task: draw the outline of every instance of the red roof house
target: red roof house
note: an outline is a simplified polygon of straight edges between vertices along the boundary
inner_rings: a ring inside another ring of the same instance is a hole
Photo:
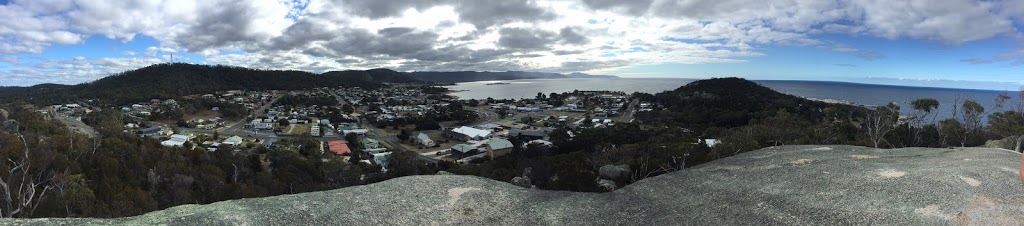
[[[328,141],[328,146],[330,151],[335,153],[339,155],[342,155],[351,154],[351,151],[347,145],[347,142],[344,140],[337,140],[333,141]]]

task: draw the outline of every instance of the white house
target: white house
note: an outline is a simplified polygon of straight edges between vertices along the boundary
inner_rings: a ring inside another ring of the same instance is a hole
[[[487,130],[483,130],[465,126],[461,126],[463,127],[456,128],[449,130],[444,131],[446,136],[451,138],[465,141],[472,140],[481,140],[485,139],[490,138],[491,132]]]
[[[419,133],[416,138],[417,138],[418,143],[426,147],[431,147],[435,146],[435,142],[429,138],[429,136],[424,133]]]
[[[233,136],[226,139],[222,142],[224,144],[236,146],[242,143],[243,139],[242,137],[237,136]]]
[[[170,139],[162,142],[161,141],[161,145],[171,147],[179,147],[183,146],[185,142],[189,141],[189,136],[185,135],[175,134],[176,135],[171,135]]]

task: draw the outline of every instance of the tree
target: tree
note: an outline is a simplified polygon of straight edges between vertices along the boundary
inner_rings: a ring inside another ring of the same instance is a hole
[[[863,126],[867,135],[875,148],[879,148],[881,143],[885,140],[886,135],[895,128],[899,115],[899,107],[892,103],[887,105],[878,107],[873,111],[869,112],[867,117],[864,120]]]
[[[913,109],[917,111],[914,116],[914,120],[920,122],[918,123],[923,123],[934,110],[937,109],[940,104],[937,99],[927,98],[918,99],[914,100],[911,104]],[[937,116],[936,114],[931,116]]]
[[[964,132],[961,137],[960,143],[961,147],[966,146],[969,140],[971,135],[981,129],[982,125],[982,119],[985,114],[985,109],[982,105],[971,99],[963,100],[961,111],[962,110]]]
[[[401,141],[407,141],[410,137],[410,135],[408,131],[404,129],[403,128],[397,136],[397,138]]]
[[[48,160],[52,161],[52,158],[43,157],[38,159],[32,159],[31,152],[27,141],[20,131],[20,125],[15,125],[14,133],[21,142],[21,146],[23,147],[22,156],[10,156],[4,161],[0,162],[0,196],[2,203],[0,206],[0,215],[7,218],[25,216],[30,216],[34,211],[47,197],[48,192],[54,188],[52,181],[59,176],[52,170],[47,168],[50,164]],[[34,169],[33,163],[40,165]]]
[[[546,100],[547,98],[542,92],[538,92],[535,98],[537,100]]]
[[[358,135],[355,133],[349,133],[344,136],[344,138],[348,144],[358,144]]]
[[[1017,108],[1008,111],[1000,112],[989,115],[989,128],[992,132],[1004,137],[1008,138],[1012,137],[1014,141],[1014,151],[1018,152],[1022,152],[1022,146],[1024,146],[1024,87],[1018,92],[1018,101],[1015,107]],[[1004,107],[1007,101],[1011,99],[1010,96],[1003,94],[999,94],[995,101],[997,109]]]
[[[219,132],[216,130],[214,130],[213,135],[213,139],[215,140],[219,140]]]
[[[290,124],[288,120],[283,118],[281,119],[279,119],[278,122],[279,126],[288,126]]]
[[[1024,143],[1024,121],[1024,113],[1013,111],[1007,111],[1003,112],[1000,112],[989,115],[989,130],[1003,137],[1012,137],[1014,141],[1014,150],[1017,152],[1021,152],[1022,147],[1022,143]]]
[[[940,104],[938,100],[930,98],[923,98],[912,101],[911,106],[916,111],[910,120],[911,126],[908,127],[910,133],[911,131],[914,141],[914,145],[918,145],[922,139],[921,134],[925,128],[925,124],[933,124],[935,120],[934,117],[939,114],[932,114],[934,110],[936,110]]]

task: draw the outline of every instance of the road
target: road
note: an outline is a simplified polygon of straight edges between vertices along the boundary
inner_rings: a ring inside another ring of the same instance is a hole
[[[379,129],[369,124],[364,125],[375,138],[386,143],[393,148],[399,151],[405,151],[412,152],[417,154],[417,159],[429,163],[433,164],[437,164],[439,160],[435,159],[419,154],[419,152],[409,149],[399,143],[397,137],[393,136],[384,136],[377,132]]]
[[[639,99],[633,99],[629,104],[626,111],[625,112],[621,117],[620,122],[627,122],[627,123],[632,121],[635,114],[638,110],[636,107],[638,105]]]
[[[439,160],[420,155],[417,151],[411,150],[400,144],[396,136],[385,136],[378,133],[379,129],[368,123],[364,124],[359,120],[357,119],[361,125],[365,127],[369,132],[375,138],[386,143],[390,146],[398,151],[405,151],[412,152],[417,154],[417,159],[432,164],[437,164]],[[335,97],[339,104],[343,106],[348,103],[332,89],[329,89],[329,93]]]
[[[94,138],[99,136],[98,132],[90,126],[85,124],[81,121],[59,114],[51,110],[51,115],[55,115],[58,120],[64,124],[70,129],[86,135],[91,138]]]
[[[253,131],[241,130],[242,127],[248,123],[244,117],[227,128],[217,132],[218,136],[225,137],[236,136],[261,139],[274,138],[278,138],[279,136],[272,132],[268,132],[266,131],[253,134]],[[247,117],[250,116],[254,117],[260,116],[284,95],[279,95],[256,110],[251,112]],[[179,130],[186,131],[196,134],[202,134],[213,135],[215,131],[209,130],[190,128],[178,128]],[[153,122],[149,123],[159,125],[159,123]]]
[[[249,116],[255,118],[264,114],[264,112],[280,99],[284,95],[277,95],[273,99],[256,110],[251,112],[246,118],[243,118],[226,129],[220,131],[220,133],[237,135],[239,134],[238,130],[248,123],[246,120]],[[250,132],[241,132],[247,135]]]

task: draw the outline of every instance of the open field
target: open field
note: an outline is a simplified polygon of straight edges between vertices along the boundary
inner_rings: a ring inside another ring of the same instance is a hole
[[[297,135],[308,134],[310,133],[311,125],[309,124],[289,124],[288,127],[282,130],[285,134],[290,135]]]

